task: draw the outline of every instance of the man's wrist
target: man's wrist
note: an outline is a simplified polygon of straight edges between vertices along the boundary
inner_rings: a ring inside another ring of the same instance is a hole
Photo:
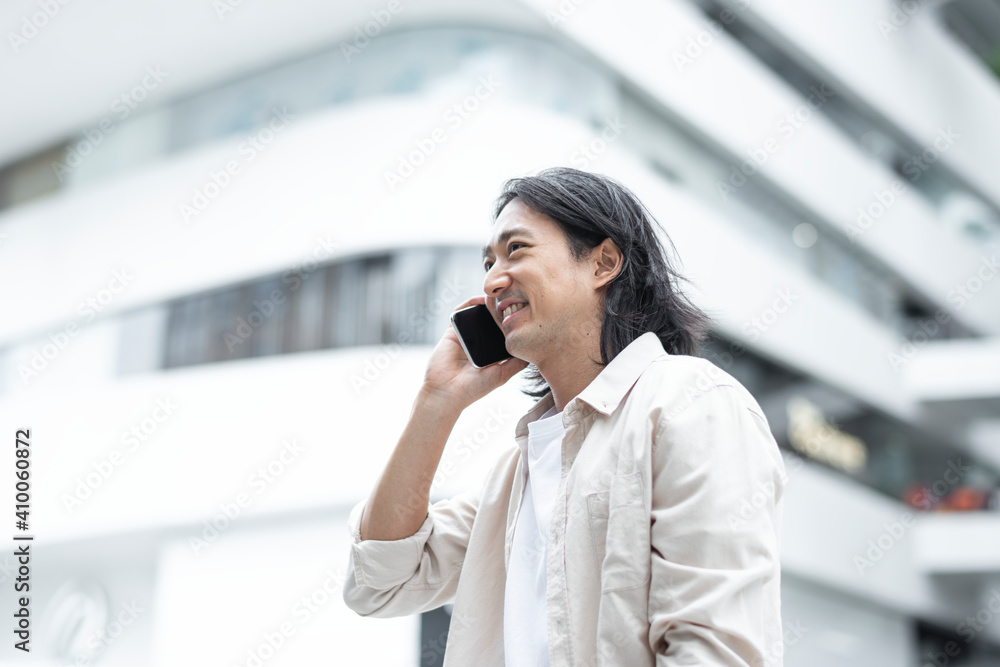
[[[429,411],[442,418],[450,418],[456,420],[465,408],[456,398],[440,390],[430,387],[426,385],[422,385],[415,401],[415,409],[418,408]]]

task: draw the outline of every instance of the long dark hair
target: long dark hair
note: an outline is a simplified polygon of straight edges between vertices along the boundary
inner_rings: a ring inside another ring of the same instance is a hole
[[[623,264],[618,274],[606,286],[600,337],[601,367],[605,366],[636,338],[648,331],[655,332],[668,354],[697,356],[699,341],[706,337],[711,323],[709,317],[691,302],[678,288],[680,281],[689,282],[674,269],[653,227],[660,224],[631,191],[609,177],[566,167],[555,167],[541,171],[537,175],[510,179],[505,182],[493,208],[493,223],[509,202],[516,197],[531,209],[552,219],[565,233],[573,261],[579,261],[606,238],[610,238],[623,253]],[[530,385],[521,392],[539,399],[551,389],[535,365],[530,363],[524,373]],[[675,254],[676,250],[667,235],[663,232]]]

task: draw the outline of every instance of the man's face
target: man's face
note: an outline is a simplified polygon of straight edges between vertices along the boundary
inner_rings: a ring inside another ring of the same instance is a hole
[[[484,263],[486,274],[484,285],[485,303],[505,335],[507,350],[517,358],[539,364],[568,345],[573,346],[590,336],[595,320],[599,329],[601,314],[592,261],[573,262],[564,232],[552,219],[529,208],[517,197],[504,207],[494,224]],[[502,311],[513,303],[519,310],[507,313]]]

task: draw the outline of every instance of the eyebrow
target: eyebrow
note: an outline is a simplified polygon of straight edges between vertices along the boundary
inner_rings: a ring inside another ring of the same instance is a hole
[[[531,232],[527,227],[519,226],[510,228],[501,232],[498,238],[498,245],[502,245],[512,237],[516,235],[520,235],[525,237],[530,240],[535,239]],[[488,245],[484,245],[481,250],[481,260],[485,260],[490,251],[490,247]]]

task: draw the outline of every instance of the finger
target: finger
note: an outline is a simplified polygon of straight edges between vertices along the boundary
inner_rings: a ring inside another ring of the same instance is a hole
[[[455,308],[457,310],[470,306],[475,305],[480,305],[485,303],[485,295],[479,295],[471,297]]]

